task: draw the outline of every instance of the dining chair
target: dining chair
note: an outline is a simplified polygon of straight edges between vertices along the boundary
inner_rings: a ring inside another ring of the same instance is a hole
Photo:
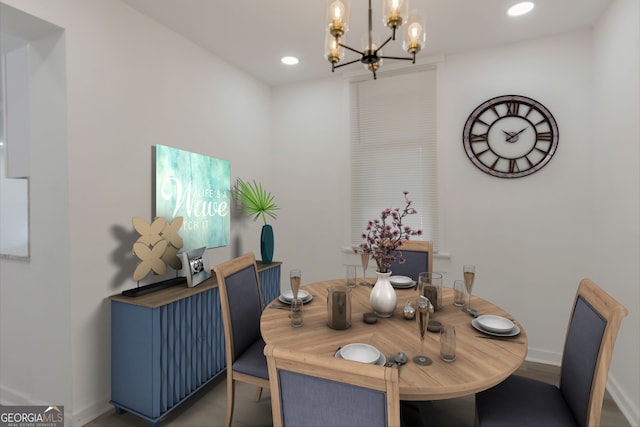
[[[425,241],[405,240],[399,249],[406,262],[400,263],[398,259],[391,263],[390,269],[393,275],[401,275],[411,277],[412,280],[417,281],[420,272],[433,272],[433,246],[431,241]]]
[[[320,426],[400,426],[400,409],[398,372],[396,368],[356,362],[337,358],[299,352],[278,347],[267,345],[264,350],[268,363],[270,378],[273,426],[315,427]]]
[[[225,337],[227,377],[227,399],[226,426],[230,426],[232,421],[234,406],[235,384],[236,380],[258,386],[257,401],[261,396],[262,388],[269,388],[269,375],[264,350],[265,345],[260,332],[260,318],[263,308],[261,290],[254,253],[248,253],[218,265],[214,268],[220,292],[220,299]]]
[[[583,279],[580,283],[576,294],[566,335],[561,364],[560,381],[559,386],[515,375],[511,375],[503,382],[488,390],[476,394],[476,425],[481,427],[494,426],[599,426],[603,400],[615,340],[623,317],[627,315],[627,309],[619,303],[589,279]]]

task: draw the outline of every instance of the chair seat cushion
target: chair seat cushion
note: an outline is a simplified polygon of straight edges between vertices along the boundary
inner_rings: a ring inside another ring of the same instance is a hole
[[[563,426],[578,426],[559,389],[553,385],[517,375],[513,375],[494,387],[476,395],[476,408],[479,426],[484,427],[512,427],[519,426],[526,427]]]
[[[260,338],[252,344],[237,358],[233,364],[233,370],[239,372],[249,375],[269,380],[267,363],[264,351],[265,343],[262,338]]]

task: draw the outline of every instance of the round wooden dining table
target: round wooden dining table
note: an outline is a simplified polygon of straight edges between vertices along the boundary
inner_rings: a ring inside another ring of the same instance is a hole
[[[440,341],[439,333],[426,332],[424,345],[425,353],[434,362],[429,366],[420,366],[411,359],[420,352],[421,346],[417,321],[404,319],[403,312],[406,301],[417,301],[419,291],[412,289],[396,289],[398,300],[397,308],[390,318],[378,318],[376,323],[370,324],[363,322],[363,314],[372,311],[369,301],[372,286],[356,285],[352,290],[352,321],[349,329],[337,330],[329,327],[327,321],[327,288],[333,285],[346,283],[344,279],[318,282],[301,287],[314,297],[303,308],[303,326],[295,328],[290,325],[289,311],[270,307],[284,305],[277,299],[266,305],[261,317],[261,331],[264,341],[268,344],[298,351],[334,357],[338,349],[352,343],[364,343],[374,346],[387,358],[402,351],[408,356],[408,362],[399,368],[400,400],[435,400],[453,398],[476,393],[496,385],[519,368],[527,355],[528,341],[523,326],[510,314],[493,304],[476,296],[472,297],[471,306],[481,314],[495,314],[512,319],[521,332],[513,338],[486,339],[492,335],[482,334],[471,325],[473,317],[453,305],[453,289],[443,288],[441,309],[431,314],[431,319],[456,327],[456,357],[454,362],[444,362],[439,355]]]

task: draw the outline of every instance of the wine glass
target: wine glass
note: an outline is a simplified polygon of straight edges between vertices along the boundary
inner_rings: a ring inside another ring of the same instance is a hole
[[[361,261],[363,269],[363,281],[359,284],[364,286],[368,286],[369,284],[366,280],[366,271],[368,266],[369,258],[369,253],[365,251],[361,251],[360,256],[361,254]]]
[[[421,352],[413,358],[414,363],[423,366],[427,366],[432,364],[432,360],[428,357],[424,355],[424,337],[426,333],[429,321],[430,313],[433,309],[433,307],[427,298],[423,296],[420,296],[417,303],[416,312],[416,318],[418,325],[419,336],[421,341]]]
[[[293,295],[293,299],[294,299],[298,298],[298,294],[301,282],[301,270],[299,269],[292,269],[290,272],[290,279],[291,287]]]
[[[470,310],[472,305],[470,305],[471,299],[472,289],[474,281],[476,269],[474,265],[464,265],[463,270],[464,280],[468,295],[468,300],[467,309]]]

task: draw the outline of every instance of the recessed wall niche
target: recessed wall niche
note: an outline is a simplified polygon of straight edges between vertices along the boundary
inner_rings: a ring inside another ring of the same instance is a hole
[[[21,259],[29,259],[29,207],[28,178],[29,160],[28,156],[29,146],[29,113],[28,61],[27,56],[28,44],[24,39],[3,33],[0,36],[2,52],[0,59],[0,226],[0,254],[5,257],[13,257]]]
[[[60,119],[64,123],[64,114],[53,106],[64,105],[64,93],[51,81],[59,81],[59,76],[62,50],[57,48],[55,41],[62,37],[63,29],[4,4],[0,4],[0,258],[26,260],[30,258],[30,206],[33,202],[30,181],[32,162],[31,153],[37,151],[47,158],[46,151],[37,149],[44,144],[50,147],[57,147],[61,142],[59,128]]]

